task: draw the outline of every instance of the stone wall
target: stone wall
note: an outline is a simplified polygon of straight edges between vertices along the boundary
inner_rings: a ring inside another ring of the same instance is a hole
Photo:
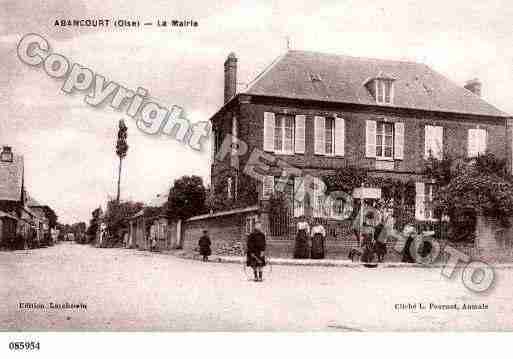
[[[479,252],[479,258],[488,261],[512,261],[513,257],[513,227],[508,227],[501,224],[498,220],[478,215],[476,223],[476,246]]]
[[[213,216],[208,218],[188,220],[182,223],[182,237],[183,244],[182,248],[187,251],[196,251],[198,246],[198,242],[203,233],[203,230],[207,230],[212,243],[212,253],[217,254],[221,254],[227,248],[231,246],[238,246],[241,240],[244,240],[244,227],[243,225],[246,213],[238,213],[224,216]]]

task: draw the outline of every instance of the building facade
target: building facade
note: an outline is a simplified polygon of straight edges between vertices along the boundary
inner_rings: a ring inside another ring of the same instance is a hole
[[[348,166],[366,169],[370,175],[415,182],[415,218],[420,221],[435,220],[431,204],[434,186],[423,174],[426,159],[430,156],[441,158],[446,155],[471,158],[488,151],[500,158],[507,158],[511,168],[511,120],[509,115],[495,108],[481,98],[481,84],[475,79],[460,87],[426,66],[418,63],[360,58],[291,50],[275,61],[244,91],[236,93],[237,58],[231,53],[225,63],[225,103],[211,119],[214,139],[211,182],[215,192],[228,207],[237,208],[258,204],[265,214],[267,201],[278,189],[292,194],[293,216],[298,217],[308,213],[315,217],[341,218],[343,207],[334,206],[330,211],[318,209],[316,198],[311,198],[306,205],[311,207],[309,213],[303,202],[294,200],[297,192],[304,192],[308,177],[320,178]]]

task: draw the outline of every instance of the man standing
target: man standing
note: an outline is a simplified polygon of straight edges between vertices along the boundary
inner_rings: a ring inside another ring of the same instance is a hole
[[[266,248],[266,243],[265,236],[263,232],[261,223],[257,221],[254,228],[253,232],[248,236],[247,245],[247,261],[246,265],[252,268],[254,273],[254,281],[263,281],[262,269],[266,265],[265,261],[265,257],[264,253]]]
[[[208,235],[208,234],[207,230],[203,230],[203,234],[200,238],[198,243],[199,247],[200,254],[203,256],[202,260],[206,262],[207,260],[208,262],[208,256],[211,255],[211,250],[210,245],[211,247],[211,241]]]

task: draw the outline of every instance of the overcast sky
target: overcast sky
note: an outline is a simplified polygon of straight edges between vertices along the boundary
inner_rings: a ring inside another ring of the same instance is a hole
[[[96,109],[84,103],[84,94],[67,95],[61,91],[62,81],[52,79],[41,69],[22,64],[16,55],[16,45],[23,34],[34,32],[46,36],[53,50],[132,90],[143,86],[164,105],[181,105],[194,121],[204,121],[220,107],[223,96],[223,63],[229,52],[234,51],[239,58],[239,82],[248,83],[275,58],[286,51],[286,36],[290,37],[291,49],[320,51],[329,53],[423,62],[460,84],[475,76],[483,81],[483,97],[503,111],[513,113],[510,88],[513,81],[513,6],[509,0],[480,2],[462,1],[325,1],[302,3],[298,1],[269,2],[209,1],[156,1],[56,0],[36,1],[0,0],[0,145],[11,145],[16,153],[24,154],[26,187],[32,196],[55,209],[61,222],[88,221],[94,208],[105,203],[108,196],[115,196],[118,161],[114,151],[118,120],[123,118],[127,121],[129,150],[124,167],[122,183],[122,198],[149,202],[157,193],[167,192],[174,179],[186,174],[200,174],[208,182],[210,151],[195,152],[172,139],[145,135],[136,128],[133,120],[107,107]],[[103,29],[99,28],[55,28],[54,21],[62,18],[121,18],[154,21],[161,19],[193,19],[199,22],[199,27],[180,30],[176,28]]]

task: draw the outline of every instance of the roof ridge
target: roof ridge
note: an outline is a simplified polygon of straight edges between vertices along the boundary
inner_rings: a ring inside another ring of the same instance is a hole
[[[287,53],[292,52],[302,53],[309,54],[316,54],[326,56],[340,57],[345,58],[349,58],[357,60],[367,60],[381,62],[407,63],[409,64],[422,65],[429,67],[428,65],[422,62],[418,61],[409,60],[387,59],[375,57],[359,56],[350,55],[337,53],[333,53],[320,51],[304,50],[288,50]]]

